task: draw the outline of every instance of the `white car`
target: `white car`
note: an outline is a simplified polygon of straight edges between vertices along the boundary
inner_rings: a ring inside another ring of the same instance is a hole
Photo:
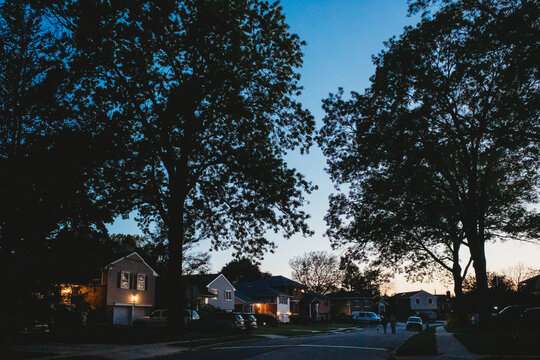
[[[406,324],[406,330],[417,330],[422,331],[423,329],[423,323],[421,318],[417,316],[410,316],[407,321]]]

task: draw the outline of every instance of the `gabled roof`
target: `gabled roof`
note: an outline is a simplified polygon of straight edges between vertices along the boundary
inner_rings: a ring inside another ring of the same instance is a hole
[[[373,299],[374,295],[366,292],[364,293],[352,291],[339,290],[339,291],[328,294],[327,296],[333,299],[351,299],[358,298],[367,299],[365,298]]]
[[[306,303],[314,303],[319,302],[319,301],[324,299],[328,299],[328,296],[319,293],[313,292],[309,292],[302,298],[301,302]]]
[[[256,303],[257,301],[247,294],[241,290],[240,289],[236,289],[235,294],[235,302],[243,303],[248,304],[252,303]]]
[[[304,288],[305,286],[293,280],[292,280],[280,275],[276,276],[271,276],[264,279],[257,281],[267,286],[272,287],[285,287],[289,286],[301,288]]]
[[[524,280],[519,282],[521,283],[519,284],[533,284],[538,280],[540,280],[540,275],[538,275]]]
[[[259,281],[252,282],[240,283],[236,285],[237,289],[243,293],[254,299],[260,298],[271,297],[276,297],[280,296],[285,297],[291,297],[291,296],[280,291],[272,288]]]
[[[200,288],[207,287],[208,287],[215,281],[219,278],[223,278],[234,290],[236,290],[235,288],[228,280],[223,274],[200,274],[196,275],[189,275],[184,277],[187,281],[188,285],[193,286],[202,287]]]
[[[398,293],[393,296],[396,298],[409,298],[413,296],[423,292],[431,296],[433,296],[433,295],[424,290],[417,290],[419,291],[414,291],[408,292]]]
[[[105,266],[106,269],[110,268],[117,263],[125,259],[132,259],[134,258],[138,260],[143,262],[153,273],[153,276],[159,276],[159,274],[151,267],[146,262],[137,252],[133,252],[129,254],[121,257],[114,261],[113,261]]]

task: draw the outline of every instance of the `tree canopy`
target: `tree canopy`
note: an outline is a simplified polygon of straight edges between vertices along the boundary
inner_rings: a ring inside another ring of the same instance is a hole
[[[312,291],[318,292],[324,294],[329,293],[338,289],[341,283],[342,277],[342,273],[339,268],[339,260],[337,256],[325,251],[311,251],[300,256],[294,257],[289,261],[291,271],[292,279],[306,286]]]
[[[156,224],[166,234],[169,257],[169,319],[171,324],[181,324],[182,293],[181,286],[183,243],[209,238],[214,249],[233,248],[237,254],[246,253],[258,256],[275,245],[264,235],[268,231],[281,231],[286,238],[297,232],[310,234],[305,221],[309,216],[299,209],[305,203],[304,195],[314,189],[295,169],[288,168],[283,158],[286,153],[294,150],[307,151],[312,141],[313,117],[294,99],[300,92],[298,68],[302,63],[301,40],[289,32],[281,7],[261,1],[177,1],[159,2],[138,0],[127,2],[77,2],[55,10],[64,15],[65,26],[73,30],[76,46],[82,50],[75,66],[85,74],[80,81],[79,95],[98,107],[104,122],[113,124],[119,142],[128,150],[118,169],[130,184],[131,196],[143,228]]]
[[[377,69],[365,94],[353,93],[350,100],[344,100],[341,92],[324,100],[326,115],[319,141],[328,160],[328,171],[337,185],[346,184],[351,192],[333,197],[327,220],[330,226],[329,235],[335,241],[365,239],[374,223],[361,218],[365,214],[352,211],[370,197],[375,184],[382,183],[390,186],[376,189],[389,203],[380,202],[377,212],[392,216],[392,222],[402,228],[391,239],[399,242],[406,232],[419,227],[436,235],[433,240],[444,245],[449,238],[436,232],[462,229],[465,243],[469,249],[483,306],[481,317],[486,320],[488,300],[485,249],[485,241],[505,237],[534,240],[539,238],[535,224],[539,216],[528,204],[538,202],[539,169],[538,62],[538,3],[514,1],[444,1],[433,15],[425,15],[417,27],[408,27],[400,37],[390,39],[386,44],[386,49],[373,59]],[[412,209],[405,218],[396,209]],[[424,8],[428,2],[416,2],[416,10]],[[352,202],[356,207],[344,206]],[[356,226],[367,223],[367,227]]]
[[[228,280],[234,284],[243,282],[247,282],[260,280],[272,275],[266,272],[262,272],[257,264],[253,262],[247,258],[243,257],[239,259],[234,259],[227,263],[223,267],[220,271]]]

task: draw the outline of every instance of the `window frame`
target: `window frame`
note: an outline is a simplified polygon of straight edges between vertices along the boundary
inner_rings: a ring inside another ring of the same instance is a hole
[[[146,274],[141,273],[137,273],[136,280],[136,290],[143,291],[146,289]],[[140,282],[140,281],[142,278],[142,288]]]
[[[232,301],[232,291],[230,290],[225,290],[224,293],[224,297],[226,301]]]
[[[126,271],[121,271],[120,274],[120,288],[123,289],[130,289],[130,272]]]

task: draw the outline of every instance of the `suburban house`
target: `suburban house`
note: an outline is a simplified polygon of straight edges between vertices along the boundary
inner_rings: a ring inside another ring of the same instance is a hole
[[[374,311],[374,298],[373,294],[341,290],[327,295],[331,300],[331,309],[333,317],[345,315],[352,315],[354,311]]]
[[[186,299],[191,308],[198,309],[203,305],[210,305],[216,308],[227,311],[233,311],[235,307],[235,288],[223,274],[205,274],[203,275],[190,275],[185,277],[186,285]]]
[[[237,294],[235,302],[236,310],[247,313],[259,313],[272,315],[280,321],[285,323],[290,321],[290,316],[295,315],[300,315],[300,302],[305,292],[305,286],[282,276],[271,276],[262,280],[236,284]]]
[[[522,292],[535,295],[540,295],[540,275],[535,276],[522,281],[518,284],[519,291]]]
[[[145,315],[149,315],[155,303],[155,285],[156,279],[159,275],[146,263],[142,257],[135,252],[113,261],[102,269],[101,284],[103,287],[104,305],[105,303],[107,317],[111,320],[113,324],[122,325],[130,325],[137,318]]]
[[[319,293],[313,292],[307,292],[304,296],[300,302],[301,306],[301,314],[306,316],[306,317],[316,321],[319,320],[329,320],[331,317],[331,302],[329,297],[325,295]]]
[[[375,296],[374,299],[374,311],[378,314],[386,314],[388,310],[389,304],[387,300],[381,296]]]
[[[437,318],[437,297],[423,290],[418,291],[399,293],[393,296],[394,305],[398,319],[404,320],[411,315],[418,315],[432,320]]]

